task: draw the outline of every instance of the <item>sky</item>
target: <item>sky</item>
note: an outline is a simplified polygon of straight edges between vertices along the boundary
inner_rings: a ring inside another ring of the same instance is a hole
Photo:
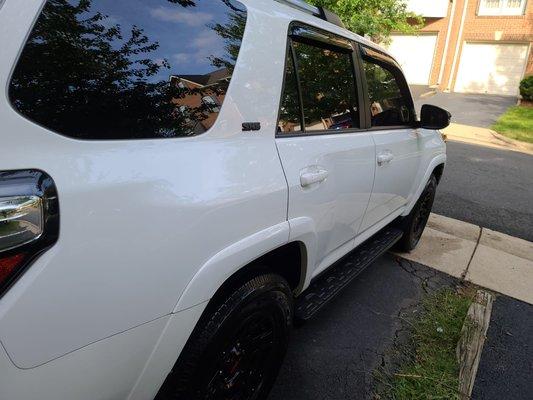
[[[166,58],[171,66],[170,70],[162,68],[156,80],[168,79],[169,75],[192,74],[206,74],[218,68],[211,66],[207,57],[211,55],[219,57],[224,55],[224,42],[208,25],[216,23],[226,24],[229,8],[219,0],[197,0],[197,7],[186,7],[172,3],[167,0],[92,0],[91,13],[98,11],[109,17],[102,24],[109,27],[115,24],[120,24],[125,38],[132,25],[136,25],[144,30],[145,35],[152,41],[158,41],[160,46],[157,50],[151,53],[151,59],[159,61]],[[245,9],[242,4],[239,8]]]

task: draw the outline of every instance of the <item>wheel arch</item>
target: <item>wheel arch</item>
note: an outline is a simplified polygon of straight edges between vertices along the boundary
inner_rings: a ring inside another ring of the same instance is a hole
[[[274,273],[279,275],[287,281],[293,293],[297,293],[303,285],[305,274],[307,254],[305,244],[300,241],[293,241],[276,248],[250,262],[236,271],[222,283],[218,289],[211,298],[208,305],[217,303],[244,282],[260,274]]]
[[[306,276],[308,259],[305,242],[296,240],[289,241],[289,222],[285,222],[256,233],[220,251],[208,260],[197,272],[188,284],[173,310],[176,313],[212,299],[235,285],[257,271],[265,271],[277,273],[286,279],[295,294],[302,290]]]
[[[442,153],[431,159],[425,171],[424,175],[419,184],[416,190],[413,194],[405,210],[402,214],[402,216],[406,216],[410,213],[424,189],[431,175],[435,174],[437,179],[437,183],[439,183],[443,174],[446,161],[447,157],[445,153]]]

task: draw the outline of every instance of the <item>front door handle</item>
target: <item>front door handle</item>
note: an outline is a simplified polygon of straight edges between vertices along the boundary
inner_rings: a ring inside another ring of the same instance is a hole
[[[377,162],[379,166],[382,166],[389,163],[393,160],[394,156],[392,152],[388,151],[385,151],[377,155]]]
[[[321,169],[314,171],[310,171],[301,173],[300,178],[300,182],[302,187],[306,187],[312,185],[312,184],[321,182],[325,180],[328,176],[328,171],[323,169]]]

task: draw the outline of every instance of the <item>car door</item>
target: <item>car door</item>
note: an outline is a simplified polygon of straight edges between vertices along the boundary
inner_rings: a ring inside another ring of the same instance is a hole
[[[376,146],[376,169],[374,187],[366,214],[361,228],[361,232],[397,211],[408,203],[413,192],[415,183],[421,160],[422,146],[416,126],[416,117],[413,101],[407,84],[403,74],[397,63],[390,57],[380,52],[361,45],[360,52],[364,82],[366,107],[368,126]]]
[[[359,105],[362,101],[359,79],[355,73],[354,63],[359,62],[354,58],[353,47],[349,41],[326,32],[294,24],[290,30],[284,89],[282,97],[276,142],[289,187],[288,220],[293,221],[299,218],[307,219],[314,227],[317,241],[314,270],[315,275],[351,248],[352,242],[362,222],[370,196],[374,177],[375,163],[375,151],[371,133],[361,129],[361,115]]]

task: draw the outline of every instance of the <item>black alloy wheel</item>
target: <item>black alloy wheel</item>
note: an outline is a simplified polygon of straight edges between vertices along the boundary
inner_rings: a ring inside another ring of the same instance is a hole
[[[435,197],[437,185],[437,178],[432,174],[425,188],[410,214],[400,222],[400,227],[404,232],[402,239],[397,243],[396,248],[401,251],[409,252],[415,248],[419,242],[425,228],[431,212]]]
[[[155,400],[262,400],[266,399],[281,366],[287,348],[292,321],[292,293],[286,281],[280,276],[273,274],[264,274],[252,278],[227,295],[224,299],[209,307],[202,317],[181,354],[179,359],[160,390]]]

